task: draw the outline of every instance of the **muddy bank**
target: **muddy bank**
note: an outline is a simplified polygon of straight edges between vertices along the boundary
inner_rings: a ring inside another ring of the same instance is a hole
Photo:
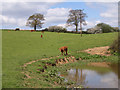
[[[88,64],[89,66],[102,67],[111,67],[108,65],[112,64],[108,62],[93,62]]]

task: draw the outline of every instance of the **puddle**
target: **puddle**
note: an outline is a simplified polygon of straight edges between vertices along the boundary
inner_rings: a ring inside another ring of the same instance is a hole
[[[86,88],[88,87],[89,88],[118,88],[118,65],[116,64],[112,64],[110,65],[108,66],[110,67],[104,67],[88,66],[82,66],[79,68],[72,68],[68,70],[67,69],[67,74],[64,74],[66,75],[61,74],[65,79],[65,81],[70,80],[74,81],[75,83],[75,84],[71,86],[66,86],[71,88],[73,87],[77,87],[82,86]]]

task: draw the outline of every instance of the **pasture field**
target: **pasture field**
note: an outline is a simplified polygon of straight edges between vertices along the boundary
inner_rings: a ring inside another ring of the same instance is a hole
[[[83,34],[83,37],[80,36],[80,34],[63,33],[49,32],[43,32],[45,33],[38,32],[20,31],[9,31],[11,32],[6,31],[2,31],[2,87],[5,88],[17,88],[26,87],[21,85],[21,83],[23,83],[23,81],[22,77],[24,76],[21,72],[23,71],[21,66],[28,62],[39,59],[52,57],[57,56],[61,54],[59,50],[60,47],[64,46],[68,46],[68,54],[72,54],[75,55],[75,53],[74,52],[90,48],[96,47],[107,46],[111,45],[118,35],[118,33],[114,32],[113,33],[95,34]],[[115,58],[117,57],[111,56],[111,58]],[[43,36],[43,38],[41,38],[41,33]],[[44,87],[48,85],[48,83],[44,86]],[[33,66],[32,70],[34,68]],[[34,79],[33,81],[35,81]]]

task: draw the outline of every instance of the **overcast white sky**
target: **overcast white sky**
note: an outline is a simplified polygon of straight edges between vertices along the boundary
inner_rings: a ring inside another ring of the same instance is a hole
[[[43,25],[43,29],[44,28],[55,25],[66,27],[66,21],[68,18],[69,10],[72,9],[84,9],[84,11],[87,15],[88,17],[86,18],[87,26],[84,26],[84,29],[90,28],[95,26],[96,24],[101,22],[106,23],[114,27],[118,26],[118,0],[106,0],[106,2],[105,2],[102,0],[94,0],[88,2],[88,0],[80,0],[83,2],[76,2],[79,0],[73,1],[74,0],[69,1],[65,0],[55,0],[52,2],[54,0],[42,0],[44,2],[41,2],[41,0],[23,0],[17,1],[19,0],[4,0],[3,2],[2,0],[2,5],[0,5],[0,8],[2,8],[2,10],[0,10],[1,14],[0,12],[0,21],[2,21],[2,28],[5,29],[14,29],[17,27],[21,28],[22,29],[34,29],[32,28],[24,26],[26,25],[26,22],[29,16],[35,13],[39,13],[44,14],[45,18],[45,24]],[[74,27],[70,27],[67,29],[72,30],[74,29]],[[93,1],[95,2],[92,2]]]

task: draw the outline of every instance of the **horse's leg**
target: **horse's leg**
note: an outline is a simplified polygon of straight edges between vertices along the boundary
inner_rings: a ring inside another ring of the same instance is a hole
[[[63,55],[63,52],[60,53]]]
[[[64,50],[64,55],[66,55],[65,52]]]
[[[62,56],[64,51],[62,50],[61,50],[61,51]]]

